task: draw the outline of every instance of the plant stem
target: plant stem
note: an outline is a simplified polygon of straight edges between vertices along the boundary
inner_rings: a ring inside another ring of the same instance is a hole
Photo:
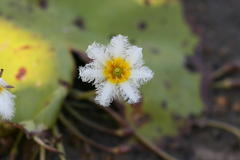
[[[222,67],[213,73],[212,77],[214,78],[212,79],[216,79],[225,75],[229,73],[230,73],[240,70],[240,61],[238,60],[227,64],[226,64]]]
[[[215,82],[213,87],[215,88],[224,89],[239,88],[240,86],[240,80],[238,79],[227,79],[217,82]]]
[[[102,107],[103,109],[104,110],[109,113],[112,117],[113,118],[118,122],[121,122],[119,123],[126,127],[127,125],[127,128],[131,128],[132,131],[135,138],[147,148],[153,152],[160,157],[166,160],[177,160],[177,159],[173,157],[164,151],[160,149],[154,144],[149,141],[147,141],[144,137],[137,133],[137,131],[131,127],[125,119],[124,119],[111,109],[109,108]]]
[[[86,125],[88,125],[88,126],[105,133],[111,134],[113,135],[122,137],[123,136],[128,135],[128,133],[129,133],[127,129],[121,129],[115,130],[104,127],[96,123],[85,118],[70,106],[68,106],[64,108],[73,116],[73,117]]]
[[[70,89],[70,95],[76,99],[79,100],[87,99],[91,98],[95,95],[95,91],[82,92],[76,89],[72,89],[71,91]]]
[[[177,160],[177,159],[173,157],[164,151],[160,149],[154,144],[147,140],[142,136],[135,131],[134,134],[135,138],[146,147],[160,157],[166,160]]]
[[[97,107],[107,113],[121,125],[124,126],[126,126],[126,122],[122,119],[125,119],[123,118],[110,108],[108,107],[103,107],[99,105],[97,105]],[[72,103],[71,105],[75,107],[81,108],[83,106],[81,106],[76,103]],[[66,103],[65,103],[65,105],[70,105]]]
[[[46,144],[39,138],[40,137],[35,136],[33,138],[36,143],[43,147],[43,148],[52,152],[59,153],[60,154],[64,154],[62,153],[53,147]]]
[[[74,101],[76,102],[70,101],[72,102],[65,102],[64,105],[70,105],[74,107],[78,107],[77,108],[82,110],[83,109],[89,109],[89,105],[88,105],[84,103],[80,103],[77,101],[78,102]]]
[[[128,128],[132,133],[135,138],[146,147],[157,155],[161,158],[163,158],[166,160],[178,160],[167,153],[160,149],[154,144],[149,141],[148,141],[143,137],[137,133],[137,131],[132,128],[124,117],[122,117],[113,110],[110,108],[103,107],[98,105],[99,108],[103,110],[107,113],[123,127],[126,128]],[[77,137],[82,140],[89,144],[90,144],[95,147],[105,151],[114,153],[112,149],[108,148],[105,147],[107,146],[103,146],[92,141],[93,140],[88,139],[80,133],[79,132],[61,113],[60,115],[60,120],[64,125],[67,128]],[[67,107],[68,109],[68,111],[72,112],[72,114],[75,114],[76,112],[72,110],[73,111],[70,111],[72,109],[69,109],[71,107]],[[90,122],[86,122],[89,124],[95,127],[92,128],[99,128],[99,127],[89,123]],[[80,116],[79,120],[84,121]],[[79,115],[75,115],[75,118],[79,117]],[[83,96],[84,98],[87,96]]]
[[[203,119],[205,120],[200,120],[197,124],[202,127],[212,127],[222,129],[233,134],[234,135],[239,139],[240,139],[240,129],[235,127],[236,126],[233,126],[224,122],[216,121],[217,120],[213,120]]]
[[[43,146],[40,146],[40,160],[46,160],[46,151]]]
[[[98,107],[103,110],[107,113],[115,120],[121,125],[124,127],[128,126],[128,125],[125,120],[124,118],[119,115],[114,111],[110,108],[99,106]]]
[[[65,152],[64,146],[62,142],[63,141],[61,141],[57,143],[56,146],[59,152],[60,151],[62,154],[63,152],[63,155],[59,155],[59,159],[62,160],[66,160],[65,155],[66,155]],[[54,126],[53,129],[53,133],[55,137],[59,137],[60,135],[59,128],[58,130],[57,126]]]
[[[9,160],[15,160],[18,152],[18,146],[23,136],[23,132],[19,131],[19,132],[16,139],[14,144],[10,152],[9,157],[10,157]]]
[[[67,120],[63,114],[60,114],[59,117],[60,120],[63,125],[75,136],[80,140],[81,140],[101,150],[115,154],[119,154],[124,153],[130,150],[129,146],[125,145],[122,145],[114,147],[108,147],[101,144],[99,144],[90,139],[89,139],[83,135],[83,134],[78,131],[78,129],[73,126],[70,121]]]

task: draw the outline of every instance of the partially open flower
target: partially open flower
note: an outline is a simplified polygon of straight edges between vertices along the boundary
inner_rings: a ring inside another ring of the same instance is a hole
[[[150,80],[153,76],[153,72],[147,67],[143,66],[142,53],[142,48],[138,48],[137,46],[131,46],[128,41],[127,37],[119,35],[112,38],[110,43],[107,47],[97,43],[94,43],[88,47],[87,51],[88,57],[92,59],[93,61],[83,67],[79,67],[79,75],[81,79],[85,82],[93,82],[97,89],[97,93],[96,102],[104,106],[109,106],[113,99],[122,97],[126,101],[131,104],[136,103],[140,100],[140,94],[138,88],[143,84]]]
[[[2,119],[7,120],[11,120],[13,118],[15,110],[15,105],[14,100],[15,96],[7,90],[12,86],[9,86],[1,77],[0,79],[0,115]]]

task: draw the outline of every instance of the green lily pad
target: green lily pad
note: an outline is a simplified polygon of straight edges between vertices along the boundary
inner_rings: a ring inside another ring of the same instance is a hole
[[[61,80],[71,84],[72,80],[72,73],[73,65],[72,60],[69,54],[65,54],[57,53],[54,48],[49,42],[45,40],[38,34],[27,31],[15,25],[4,19],[0,18],[0,51],[1,55],[0,62],[0,68],[4,68],[4,73],[3,78],[16,88],[11,89],[16,96],[16,112],[13,122],[31,121],[36,124],[36,126],[40,125],[45,129],[53,125],[57,117],[61,104],[67,93],[68,89],[59,83]],[[60,57],[66,60],[65,67],[63,70],[59,62]]]
[[[47,7],[43,9],[37,5],[36,1],[22,0],[0,0],[0,11],[4,17],[10,17],[11,20],[22,27],[40,34],[51,42],[52,46],[57,46],[56,52],[64,52],[68,48],[74,48],[83,51],[94,41],[107,44],[111,36],[118,34],[127,35],[132,43],[144,48],[144,58],[146,63],[155,73],[155,78],[142,88],[144,100],[142,111],[147,115],[148,119],[143,125],[139,126],[135,125],[140,133],[150,139],[155,139],[165,135],[174,135],[180,123],[175,122],[172,117],[172,113],[183,116],[200,113],[202,104],[200,100],[199,91],[199,76],[188,72],[184,67],[184,59],[187,54],[192,52],[198,40],[190,31],[182,15],[182,7],[180,2],[176,0],[162,3],[163,1],[156,1],[158,5],[151,6],[140,4],[138,0],[67,0],[52,0],[48,1]],[[65,59],[60,59],[59,64],[65,65]],[[130,109],[129,114],[133,113]]]

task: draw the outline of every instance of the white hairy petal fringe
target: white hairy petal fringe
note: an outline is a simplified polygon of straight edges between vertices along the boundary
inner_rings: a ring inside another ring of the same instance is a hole
[[[142,59],[143,57],[142,52],[142,48],[140,48],[136,46],[130,46],[132,47],[128,47],[130,48],[126,50],[127,58],[126,56],[126,61],[128,61],[132,67],[132,68],[141,67],[143,65],[143,61]]]
[[[137,87],[132,84],[128,82],[125,82],[120,84],[119,83],[119,87],[120,93],[124,100],[128,102],[129,104],[133,104],[139,102],[140,98],[140,94],[137,88]]]
[[[100,64],[104,64],[105,63],[108,58],[109,60],[109,55],[104,51],[106,50],[105,46],[102,45],[94,42],[93,44],[89,45],[86,51],[87,54],[89,58],[90,58],[100,63]]]
[[[94,84],[96,84],[102,82],[104,79],[102,72],[103,71],[99,68],[96,68],[95,66],[90,63],[91,64],[88,64],[83,67],[79,67],[79,78],[81,78],[83,82],[94,82]]]
[[[79,67],[79,77],[85,82],[93,82],[97,90],[97,95],[95,99],[97,103],[103,106],[109,106],[113,99],[118,98],[122,98],[126,101],[131,104],[139,102],[140,98],[140,94],[138,88],[143,84],[152,79],[154,73],[147,67],[143,66],[144,63],[142,59],[143,58],[142,49],[136,46],[132,46],[130,45],[126,36],[118,35],[111,39],[110,44],[106,47],[100,44],[94,43],[88,47],[87,52],[89,58],[93,59],[93,62],[88,64],[83,67]],[[103,70],[105,66],[107,61],[112,58],[119,58],[119,57],[123,58],[130,64],[131,68],[131,75],[129,79],[125,82],[117,84],[114,84],[108,81],[104,75]]]
[[[115,36],[111,39],[110,44],[107,48],[107,52],[111,55],[109,56],[116,57],[123,57],[123,59],[126,55],[126,51],[130,45],[128,41],[128,37],[120,35],[116,35],[118,36]]]
[[[2,119],[7,120],[11,120],[13,118],[15,110],[15,104],[14,100],[15,96],[8,91],[6,90],[5,90],[0,93],[0,114]]]
[[[153,78],[154,74],[148,67],[144,66],[133,70],[132,71],[130,79],[135,83],[135,85],[139,87],[140,85],[144,84]]]
[[[115,85],[107,82],[105,82],[97,86],[97,95],[95,99],[96,102],[101,105],[106,107],[109,106],[116,94],[117,90]]]

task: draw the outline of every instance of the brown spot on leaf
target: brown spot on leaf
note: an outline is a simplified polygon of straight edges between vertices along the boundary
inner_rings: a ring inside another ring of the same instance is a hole
[[[23,50],[27,50],[32,48],[32,46],[28,45],[22,45],[24,46],[19,46],[21,47],[17,48],[14,50],[15,52]]]
[[[151,53],[155,54],[159,54],[160,52],[161,51],[157,48],[151,48]]]
[[[85,29],[85,24],[83,18],[78,17],[78,18],[75,19],[73,23],[74,23],[74,25],[80,29]]]
[[[151,4],[150,0],[144,0],[144,4],[147,6],[150,6]]]
[[[139,30],[143,31],[144,30],[147,28],[147,23],[143,21],[142,21],[140,22],[139,22],[137,26]]]
[[[25,77],[27,70],[23,67],[21,67],[18,71],[18,73],[16,75],[16,79],[19,80],[23,80],[24,76]]]
[[[189,71],[192,72],[196,72],[197,70],[197,68],[193,61],[193,57],[189,56],[187,57],[186,58],[184,64],[185,68]]]
[[[25,45],[20,48],[18,49],[25,50],[30,49],[32,47],[28,45]]]
[[[70,84],[64,80],[59,80],[59,84],[64,87],[66,88],[70,88]]]
[[[40,8],[45,9],[47,9],[48,5],[48,1],[46,0],[38,0],[38,6],[39,4]]]
[[[161,107],[165,109],[166,108],[168,107],[168,104],[166,100],[163,100],[160,105],[161,105]]]

